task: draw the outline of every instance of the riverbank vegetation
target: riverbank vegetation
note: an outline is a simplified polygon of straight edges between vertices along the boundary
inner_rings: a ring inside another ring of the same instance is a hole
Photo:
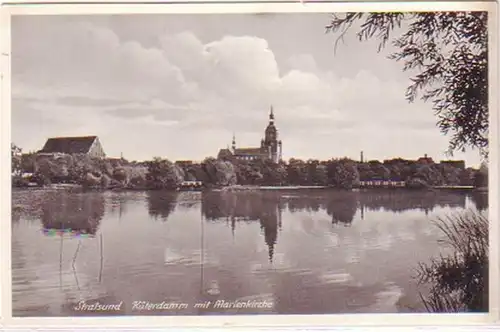
[[[421,285],[430,286],[429,295],[421,298],[428,311],[433,312],[488,312],[488,219],[483,213],[475,211],[466,211],[437,220],[436,225],[442,232],[444,236],[443,243],[453,251],[449,254],[433,259],[427,264],[420,264],[418,271],[418,280]]]
[[[121,159],[102,159],[92,158],[86,155],[57,155],[19,154],[20,148],[12,147],[12,162],[13,186],[18,187],[27,186],[30,181],[41,186],[56,183],[69,183],[95,188],[149,189],[175,189],[184,181],[201,181],[205,187],[222,187],[234,185],[273,186],[326,186],[345,189],[357,188],[360,181],[381,180],[405,181],[409,188],[422,188],[432,186],[464,186],[487,187],[487,168],[485,164],[479,169],[467,168],[451,163],[440,163],[394,159],[381,162],[375,160],[361,163],[347,158],[323,161],[291,159],[287,162],[274,163],[268,160],[243,161],[239,160],[232,161],[207,158],[201,163],[178,163],[157,157],[149,161],[138,162]]]

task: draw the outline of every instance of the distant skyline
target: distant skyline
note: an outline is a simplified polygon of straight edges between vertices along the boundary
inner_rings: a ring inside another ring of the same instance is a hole
[[[396,158],[416,159],[426,154],[437,161],[445,159],[464,159],[468,166],[479,166],[480,158],[477,149],[449,157],[445,155],[449,138],[439,131],[430,103],[417,102],[410,104],[404,98],[410,75],[402,72],[400,64],[386,58],[390,48],[378,54],[375,42],[358,42],[353,29],[334,54],[335,35],[324,33],[330,17],[324,13],[312,14],[136,15],[42,16],[13,16],[12,21],[12,141],[25,151],[40,150],[48,137],[98,135],[107,155],[118,158],[121,154],[129,160],[144,160],[159,156],[174,160],[201,160],[230,145],[234,132],[238,147],[260,146],[271,105],[274,109],[275,121],[283,146],[283,158],[320,159],[347,157],[358,160],[362,150],[366,160]]]

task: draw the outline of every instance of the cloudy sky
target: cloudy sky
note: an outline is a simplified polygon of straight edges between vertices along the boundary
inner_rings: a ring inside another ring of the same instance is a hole
[[[186,159],[200,160],[208,156],[216,156],[219,149],[229,145],[234,131],[239,147],[259,146],[267,122],[270,105],[274,107],[284,158],[296,157],[325,159],[345,156],[358,159],[362,149],[367,159],[382,159],[394,157],[415,158],[427,154],[437,160],[443,159],[448,141],[435,126],[435,117],[429,105],[421,102],[410,104],[403,97],[409,81],[400,64],[386,58],[388,51],[377,53],[375,43],[359,43],[351,32],[334,55],[334,35],[324,33],[330,15],[322,14],[197,15],[73,16],[20,16],[12,18],[12,140],[26,151],[40,149],[48,137],[61,136],[98,135],[107,155],[137,160],[160,156],[173,160]],[[479,165],[480,159],[476,150],[453,156],[465,160],[469,166]]]

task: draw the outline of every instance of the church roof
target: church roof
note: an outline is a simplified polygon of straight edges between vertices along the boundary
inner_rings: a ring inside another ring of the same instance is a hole
[[[260,155],[263,153],[261,149],[262,148],[238,148],[236,149],[235,150],[235,155]]]
[[[88,153],[97,136],[83,136],[81,137],[61,137],[49,138],[40,152],[43,153],[56,153],[75,154]]]
[[[218,158],[220,158],[232,156],[232,152],[228,149],[227,148],[225,149],[220,149],[218,154]]]

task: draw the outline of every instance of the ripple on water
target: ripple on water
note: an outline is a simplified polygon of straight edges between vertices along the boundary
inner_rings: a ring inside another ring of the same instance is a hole
[[[400,299],[403,297],[404,293],[402,288],[392,283],[387,283],[385,289],[375,294],[376,302],[367,308],[367,312],[374,313],[396,313],[399,311],[397,305]]]
[[[16,272],[18,276],[14,279],[13,286],[13,309],[21,315],[28,314],[33,311],[39,314],[43,312],[49,315],[57,315],[60,311],[60,304],[71,302],[83,301],[90,301],[98,298],[107,293],[98,281],[98,277],[91,276],[80,273],[72,268],[66,266],[61,269],[45,265],[40,268],[35,269],[23,269]],[[38,296],[30,296],[35,293]]]
[[[203,252],[200,250],[195,250],[190,252],[186,254],[182,254],[173,250],[167,247],[164,252],[164,266],[172,266],[181,265],[187,267],[194,267],[199,266],[203,264],[206,267],[219,266],[219,261],[215,257],[211,256],[209,252]]]
[[[291,197],[278,193],[268,195],[232,195],[179,194],[176,201],[157,199],[162,193],[94,193],[70,194],[60,202],[52,200],[54,195],[23,192],[12,195],[15,204],[24,206],[12,231],[12,286],[14,311],[18,314],[57,315],[72,313],[62,307],[81,300],[162,300],[175,296],[181,301],[194,301],[205,298],[207,289],[212,289],[213,296],[226,300],[276,300],[275,312],[288,314],[311,313],[395,312],[402,293],[412,296],[406,302],[413,306],[416,292],[409,287],[410,269],[420,261],[441,251],[439,245],[432,246],[437,237],[424,212],[407,206],[410,199],[420,202],[419,193],[411,193],[403,205],[412,213],[403,215],[376,208],[380,205],[393,207],[393,196],[382,193],[362,193],[372,208],[367,209],[363,221],[357,212],[350,227],[332,226],[332,219],[341,218],[352,197],[346,194],[331,191],[317,192],[318,202],[309,194],[295,197],[294,204],[287,204]],[[61,272],[59,265],[61,247],[57,238],[44,237],[40,232],[43,211],[49,216],[52,208],[60,218],[72,218],[72,199],[81,208],[98,201],[100,207],[103,194],[108,208],[100,218],[99,231],[109,239],[104,244],[102,272],[99,259],[102,253],[96,243],[90,248],[81,248],[75,271],[70,266],[78,241],[64,242],[64,254]],[[157,215],[165,215],[165,223],[155,222]],[[120,209],[120,219],[112,212],[109,208]],[[200,219],[205,227],[201,238]],[[217,280],[217,285],[209,286],[210,280]],[[231,217],[240,220],[231,226]],[[30,209],[30,204],[36,204],[37,208]],[[392,280],[396,284],[384,284]],[[271,242],[273,250],[270,258]]]
[[[318,278],[321,284],[344,284],[349,283],[353,281],[353,277],[349,273],[341,271],[325,271],[318,276]]]

